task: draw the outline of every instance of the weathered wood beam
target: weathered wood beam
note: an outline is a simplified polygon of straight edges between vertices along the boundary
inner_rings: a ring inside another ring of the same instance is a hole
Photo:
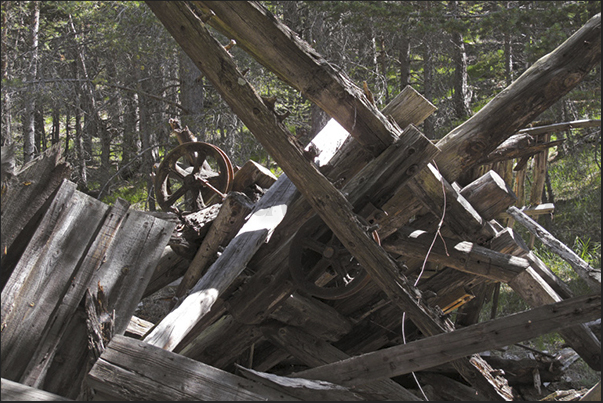
[[[294,195],[295,187],[287,178],[283,174],[256,205],[247,221],[217,260],[212,265],[191,290],[190,295],[174,310],[165,317],[144,340],[150,344],[156,345],[171,351],[175,348],[202,317],[208,313],[218,297],[223,293],[245,268],[249,260],[266,239],[270,236],[285,214],[288,206]]]
[[[541,143],[536,142],[536,139],[531,135],[523,133],[512,136],[501,144],[492,152],[479,161],[478,164],[491,164],[500,161],[505,161],[518,158],[525,158],[530,157],[549,148],[560,145],[566,140],[563,139]]]
[[[315,367],[343,360],[349,358],[349,355],[338,349],[327,342],[312,335],[296,327],[283,325],[278,323],[268,323],[261,326],[262,331],[264,335],[268,340],[298,359],[302,362],[310,367]],[[397,383],[389,379],[382,380],[365,384],[360,388],[354,390],[364,396],[369,400],[414,401],[419,401],[420,399]]]
[[[587,263],[568,247],[557,239],[545,229],[520,210],[512,205],[507,211],[513,218],[541,240],[544,244],[570,264],[574,270],[586,283],[594,292],[601,292],[601,273],[600,269],[595,269]]]
[[[436,144],[443,151],[436,158],[436,162],[443,175],[451,182],[458,180],[462,173],[470,169],[484,156],[495,150],[502,142],[529,123],[577,85],[601,59],[601,13],[590,19],[587,23],[553,51],[540,59],[527,70],[522,75],[471,118],[450,132]]]
[[[3,402],[4,401],[73,401],[71,399],[25,385],[3,378],[1,380],[1,393]]]
[[[547,133],[552,133],[556,132],[565,131],[572,129],[582,128],[599,127],[601,126],[601,119],[584,119],[575,121],[558,123],[548,125],[536,126],[522,129],[517,132],[519,134],[524,134],[537,135]]]
[[[244,223],[247,216],[252,210],[253,204],[247,196],[239,192],[229,192],[223,202],[220,211],[203,240],[195,256],[177,288],[175,297],[182,298],[199,280],[202,276],[211,260],[214,259],[219,248],[228,244],[241,228]]]
[[[300,378],[294,378],[275,375],[276,374],[264,373],[246,368],[236,364],[237,368],[242,375],[251,380],[283,392],[288,393],[298,398],[303,401],[363,401],[367,399],[355,392],[353,387],[345,387],[322,381],[317,381]]]
[[[553,203],[543,203],[545,204],[540,204],[536,206],[525,206],[520,208],[520,211],[529,216],[536,216],[554,213],[555,207]],[[499,214],[497,218],[501,218],[501,219],[513,217],[504,211]]]
[[[60,145],[55,145],[46,151],[40,156],[24,166],[3,185],[1,200],[2,225],[0,227],[0,249],[2,269],[0,273],[0,287],[4,287],[7,281],[33,234],[50,201],[51,196],[71,174],[71,167],[63,158]]]
[[[138,340],[116,335],[86,377],[86,381],[92,388],[106,396],[117,400],[161,401],[190,400],[221,401],[262,400],[298,400],[293,396],[276,391],[268,387],[171,352],[166,351]]]
[[[349,202],[304,156],[302,151],[284,126],[253,89],[238,70],[228,52],[210,35],[202,21],[181,2],[148,2],[147,4],[189,56],[211,82],[224,99],[274,158],[305,198],[338,238],[389,296],[425,334],[436,334],[452,330],[450,322],[442,319],[437,313],[416,298],[417,290],[400,277],[397,265],[378,244],[373,241],[356,217]],[[457,361],[457,369],[490,399],[502,398],[503,393],[486,379],[487,375],[467,360]],[[168,347],[191,328],[178,327],[186,331],[170,336],[166,334],[175,332],[173,328],[152,340],[159,345]],[[200,311],[198,300],[188,309],[193,309],[193,317],[197,317]],[[398,134],[400,129],[393,126],[390,134]]]
[[[601,315],[601,294],[571,298],[564,301],[535,308],[531,310],[484,322],[448,333],[430,337],[405,344],[358,356],[331,364],[296,373],[291,376],[312,379],[319,379],[342,385],[360,385],[371,380],[388,378],[416,371],[424,370],[470,354],[497,348],[529,339],[570,326],[586,322]]]
[[[404,227],[381,243],[386,251],[419,259],[426,259],[468,273],[488,278],[493,281],[508,282],[529,266],[529,262],[525,259],[494,251],[467,241],[459,241],[443,237],[438,237],[435,243],[431,243],[437,235],[420,230],[415,229]]]
[[[498,235],[492,242],[492,247],[498,250],[503,250],[508,253],[527,258],[531,262],[531,267],[509,282],[509,286],[532,307],[536,307],[561,301],[572,297],[572,293],[566,285],[554,275],[551,271],[539,258],[529,251],[523,242],[515,242],[521,239],[508,227]],[[585,324],[579,324],[558,331],[567,344],[571,346],[590,367],[596,370],[601,366],[601,342]]]
[[[355,138],[376,156],[391,144],[399,130],[368,100],[363,91],[346,76],[334,69],[332,65],[285,25],[280,22],[263,6],[257,2],[236,2],[209,1],[193,3],[197,11],[208,16],[207,23],[228,37],[234,39],[239,46],[281,79],[299,91],[335,119]]]

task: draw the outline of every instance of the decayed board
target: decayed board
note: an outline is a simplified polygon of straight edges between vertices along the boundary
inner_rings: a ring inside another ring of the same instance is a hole
[[[293,376],[311,379],[320,379],[343,385],[361,384],[370,380],[387,378],[415,371],[423,370],[477,352],[497,348],[525,340],[583,322],[601,315],[601,294],[595,295],[577,297],[494,320],[474,325],[448,333],[377,351],[297,373]]]
[[[137,340],[122,336],[115,336],[87,376],[87,383],[107,397],[125,400],[156,400],[160,401],[183,400],[225,401],[258,400],[295,401],[295,397],[276,391],[265,386],[179,355]]]
[[[2,378],[1,381],[1,393],[3,401],[72,401],[71,400],[55,394],[51,393]]]
[[[86,195],[75,191],[75,184],[65,181],[42,220],[36,232],[2,292],[2,374],[7,379],[19,381],[53,323],[54,312],[56,308],[61,306],[63,299],[70,290],[69,284],[77,276],[80,260],[94,239],[97,229],[103,222],[108,206]],[[68,318],[79,301],[76,294],[71,301],[67,297],[67,312],[61,313]],[[93,274],[89,272],[83,278],[88,278]]]

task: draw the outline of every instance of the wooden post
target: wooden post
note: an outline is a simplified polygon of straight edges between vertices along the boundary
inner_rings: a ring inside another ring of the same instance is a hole
[[[176,298],[180,298],[194,286],[202,276],[207,265],[215,256],[219,247],[227,245],[236,234],[244,223],[247,216],[252,210],[253,204],[248,197],[241,193],[237,192],[229,192],[227,196],[223,201],[221,209],[209,230],[178,287],[175,294]]]
[[[569,263],[574,270],[587,284],[594,292],[600,292],[601,288],[601,274],[600,269],[595,269],[579,257],[569,248],[558,240],[551,234],[529,217],[514,206],[512,206],[506,211],[511,215],[519,222],[526,227],[529,231],[540,239],[543,243]]]

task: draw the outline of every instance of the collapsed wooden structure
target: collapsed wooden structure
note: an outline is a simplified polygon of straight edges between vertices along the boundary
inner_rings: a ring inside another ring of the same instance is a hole
[[[398,377],[416,371],[425,383],[447,384],[451,395],[432,390],[433,396],[446,400],[514,400],[507,378],[477,353],[557,331],[591,368],[601,370],[600,340],[585,323],[600,318],[600,271],[578,262],[576,270],[593,290],[591,295],[577,296],[538,259],[511,228],[499,224],[502,213],[526,220],[525,212],[511,209],[518,197],[494,170],[477,177],[473,168],[500,159],[504,151],[498,147],[576,85],[600,60],[600,14],[529,70],[467,122],[435,144],[416,128],[436,108],[409,86],[381,112],[365,94],[260,5],[253,2],[147,2],[157,17],[285,172],[277,179],[252,161],[232,175],[232,185],[225,193],[211,177],[200,178],[201,164],[193,160],[208,149],[195,145],[190,170],[174,173],[191,187],[200,182],[225,198],[207,207],[208,194],[196,193],[198,211],[156,217],[131,210],[122,203],[108,207],[76,191],[70,182],[57,180],[33,181],[40,189],[29,206],[3,205],[31,186],[15,185],[3,196],[2,267],[2,393],[28,385],[69,399],[179,400],[423,400]],[[267,68],[319,106],[335,120],[304,149],[288,131],[268,101],[259,96],[238,69],[227,50],[212,37],[205,24],[223,33]],[[488,285],[506,283],[534,309],[484,323],[477,323]],[[175,308],[158,323],[149,324],[131,317],[138,301],[181,277]],[[455,379],[434,373],[419,372],[446,364],[461,377]],[[336,131],[350,134],[332,154],[327,150]],[[165,184],[163,201],[168,205],[183,194]],[[52,169],[42,169],[53,178],[63,178],[65,172],[54,156]],[[11,231],[5,234],[5,211],[11,211]],[[185,141],[193,139],[173,124],[174,133]]]

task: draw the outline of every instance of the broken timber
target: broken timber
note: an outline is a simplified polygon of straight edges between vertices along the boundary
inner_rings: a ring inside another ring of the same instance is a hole
[[[75,399],[79,396],[81,383],[93,358],[88,354],[88,329],[85,315],[79,315],[81,301],[87,291],[96,295],[101,292],[110,298],[104,308],[115,317],[111,321],[115,333],[119,334],[124,332],[145,288],[160,252],[166,245],[175,225],[141,212],[129,210],[127,203],[119,200],[112,208],[93,198],[75,190],[75,185],[65,180],[44,212],[28,245],[2,291],[2,375],[8,379]]]

